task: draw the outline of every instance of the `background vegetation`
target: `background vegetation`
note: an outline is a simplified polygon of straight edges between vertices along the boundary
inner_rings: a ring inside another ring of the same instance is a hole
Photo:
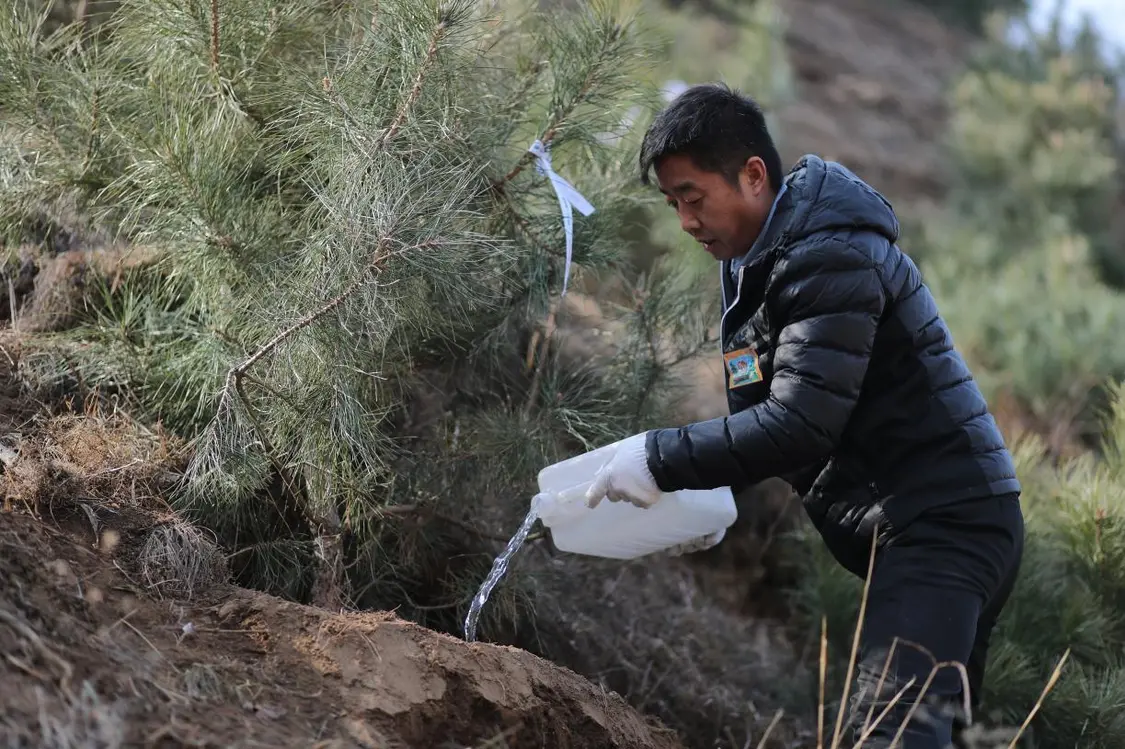
[[[62,6],[20,1],[0,11],[0,218],[5,258],[0,313],[23,337],[22,374],[29,388],[112,400],[141,422],[160,422],[189,444],[176,504],[185,516],[215,532],[240,584],[320,605],[386,609],[439,630],[458,633],[471,595],[525,511],[539,467],[673,417],[686,387],[681,365],[708,351],[717,314],[714,269],[679,232],[672,215],[634,180],[635,147],[666,83],[724,78],[775,108],[794,95],[782,40],[788,20],[774,1],[579,5],[431,0],[108,2]],[[941,6],[985,38],[951,90],[948,153],[956,178],[943,210],[906,240],[1017,447],[1030,527],[1024,573],[998,633],[985,709],[998,724],[1022,720],[1064,651],[1072,651],[1061,681],[1032,726],[1034,747],[1125,745],[1125,618],[1125,400],[1110,398],[1125,375],[1125,255],[1121,232],[1119,67],[1097,54],[1101,39],[1089,25],[1071,40],[1058,26],[1018,47],[1007,31],[1027,7],[1002,1]],[[659,559],[630,565],[556,559],[539,540],[487,606],[481,635],[543,653],[619,691],[702,746],[744,745],[782,704],[794,714],[793,737],[812,724],[816,644],[821,616],[828,618],[834,664],[847,652],[860,592],[802,526],[787,546],[793,616],[783,626],[799,647],[791,658],[775,627],[724,603],[742,594],[737,576],[725,596],[701,597],[694,570]],[[527,150],[537,137],[550,144],[554,166],[594,204],[595,214],[575,217],[575,264],[567,297],[560,299],[564,240],[558,202]]]
[[[958,176],[945,213],[931,219],[922,238],[907,240],[951,325],[958,347],[969,357],[993,404],[1012,404],[1005,423],[1017,453],[1028,525],[1028,544],[1018,586],[995,635],[983,711],[993,724],[1018,725],[1033,705],[1062,655],[1071,651],[1062,676],[1031,729],[1033,746],[1046,748],[1119,746],[1125,739],[1125,677],[1121,656],[1125,642],[1121,553],[1125,543],[1125,400],[1116,384],[1125,379],[1125,354],[1119,342],[1125,319],[1121,272],[1122,246],[1117,215],[1121,201],[1120,166],[1119,66],[1095,52],[1102,41],[1089,24],[1069,38],[1058,24],[1039,35],[1024,27],[1027,43],[1015,47],[1000,19],[993,19],[988,40],[950,91],[952,111],[948,148]],[[863,585],[838,569],[814,536],[802,529],[808,555],[800,559],[814,572],[803,577],[794,598],[813,637],[822,615],[827,617],[833,650],[847,654]]]

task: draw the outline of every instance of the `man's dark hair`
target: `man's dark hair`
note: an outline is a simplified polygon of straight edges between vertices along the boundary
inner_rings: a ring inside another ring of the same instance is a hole
[[[780,189],[783,174],[781,158],[768,130],[762,108],[751,98],[734,91],[723,83],[694,85],[684,91],[659,113],[645,134],[639,160],[642,184],[650,184],[650,172],[662,158],[675,154],[686,154],[698,168],[721,174],[733,184],[737,184],[738,174],[750,157],[757,156],[764,161],[771,187],[776,191]]]

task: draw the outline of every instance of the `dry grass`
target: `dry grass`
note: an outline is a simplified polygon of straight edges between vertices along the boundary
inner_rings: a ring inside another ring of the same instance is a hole
[[[965,665],[957,662],[938,662],[920,645],[896,639],[888,652],[873,696],[854,700],[852,707],[857,708],[864,702],[870,703],[858,737],[850,749],[863,749],[876,729],[882,727],[893,709],[903,698],[906,691],[915,685],[916,678],[912,677],[904,683],[889,673],[896,649],[900,646],[914,648],[926,654],[933,664],[914,701],[899,725],[887,749],[900,747],[904,732],[911,723],[929,708],[925,704],[928,692],[936,675],[943,669],[954,668],[962,679],[964,704],[958,707],[968,723],[973,719],[968,701],[969,685]],[[972,725],[961,737],[969,749],[1014,749],[1060,677],[1069,655],[1069,650],[1063,654],[1035,704],[1031,708],[1026,718],[1017,730],[1001,729],[988,730]],[[839,749],[843,746],[846,712],[853,676],[856,672],[859,646],[875,557],[876,547],[873,539],[850,655],[836,722],[828,749]],[[826,749],[823,718],[826,708],[827,627],[822,625],[820,655],[820,668],[817,749]],[[875,707],[883,708],[876,715]],[[885,749],[882,743],[877,749]]]
[[[8,689],[14,689],[11,676],[30,677],[34,684],[34,702],[37,708],[37,725],[12,720],[12,705],[6,705],[5,715],[0,716],[0,746],[11,747],[40,746],[52,749],[114,749],[124,745],[125,726],[122,705],[104,702],[92,682],[84,679],[76,685],[77,669],[57,640],[56,633],[49,632],[36,621],[37,616],[24,614],[20,601],[24,592],[30,592],[19,581],[19,567],[5,571],[12,576],[10,589],[0,590],[0,633],[4,633],[1,663],[14,669],[5,673]],[[14,539],[5,542],[7,551],[24,554],[33,552]]]
[[[75,514],[89,525],[100,548],[107,549],[103,541],[121,539],[121,528],[128,526],[130,538],[145,539],[137,545],[134,565],[143,583],[159,598],[173,597],[186,600],[228,576],[226,560],[215,541],[202,530],[176,517],[162,497],[174,483],[183,451],[183,443],[158,430],[153,431],[133,421],[128,414],[90,399],[78,410],[53,414],[43,411],[26,422],[18,433],[0,434],[0,440],[10,447],[0,480],[6,509],[22,509],[57,519]]]
[[[153,593],[160,598],[171,597],[187,600],[218,582],[228,579],[226,559],[214,541],[198,528],[180,519],[176,519],[151,529],[137,558],[137,565],[143,579]]]
[[[206,664],[193,664],[183,670],[180,674],[179,690],[190,700],[208,702],[220,702],[230,697],[230,691],[225,684],[221,676],[214,667]]]
[[[16,457],[4,472],[2,483],[7,503],[20,505],[37,513],[57,502],[92,503],[112,509],[124,506],[166,511],[167,507],[161,497],[177,478],[173,470],[179,463],[182,455],[182,443],[164,433],[153,431],[136,423],[124,411],[103,406],[91,397],[80,410],[51,415],[42,411],[18,432],[2,436],[11,445]]]
[[[721,545],[710,551],[676,559],[656,556],[627,563],[551,553],[547,544],[531,543],[518,555],[505,587],[525,578],[534,590],[534,632],[509,639],[484,630],[484,638],[515,644],[580,673],[606,689],[624,695],[631,705],[657,718],[678,733],[686,747],[735,749],[811,747],[816,737],[805,719],[815,710],[816,697],[809,689],[816,679],[792,643],[781,620],[783,599],[774,587],[788,571],[783,546],[772,542],[795,519],[799,506],[789,502],[790,489],[772,485],[736,496],[740,517]],[[503,534],[505,526],[498,522],[489,528]]]
[[[630,704],[676,730],[687,747],[786,747],[807,744],[813,737],[798,718],[809,713],[814,705],[803,693],[810,679],[779,625],[744,615],[701,591],[697,577],[703,573],[684,560],[654,557],[627,564],[569,556],[555,560],[536,549],[538,559],[527,559],[521,566],[531,567],[537,588],[537,641],[518,643],[582,674],[606,689],[622,694]],[[787,712],[778,718],[778,709],[784,707]]]

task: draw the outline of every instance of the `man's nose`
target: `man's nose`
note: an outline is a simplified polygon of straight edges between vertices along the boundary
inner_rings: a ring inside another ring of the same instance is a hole
[[[680,211],[680,217],[681,229],[685,232],[691,234],[698,230],[701,226],[700,222],[693,212],[689,211]]]

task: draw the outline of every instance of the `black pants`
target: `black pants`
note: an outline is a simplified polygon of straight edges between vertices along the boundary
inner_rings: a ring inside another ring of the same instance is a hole
[[[979,703],[991,633],[1015,583],[1023,553],[1024,527],[1018,494],[967,501],[927,511],[882,541],[876,554],[861,637],[857,676],[848,713],[853,744],[877,722],[862,745],[867,749],[888,747],[909,715],[910,719],[896,746],[900,749],[947,749],[960,743],[956,735],[969,719],[962,707],[967,704],[974,713]],[[847,549],[836,538],[828,545],[844,566],[865,575],[870,552],[859,538]],[[930,677],[935,663],[956,663],[964,665],[967,679],[956,667],[943,667]],[[881,720],[877,720],[901,690],[902,695]]]

